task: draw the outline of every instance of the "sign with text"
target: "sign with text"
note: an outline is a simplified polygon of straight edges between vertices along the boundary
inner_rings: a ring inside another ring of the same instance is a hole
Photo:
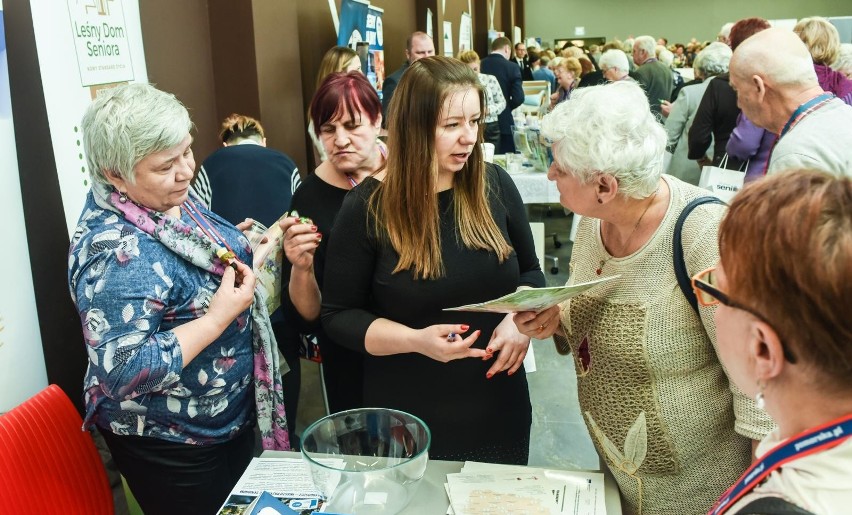
[[[82,86],[87,86],[132,81],[134,78],[128,31],[122,1],[97,0],[67,0],[69,16]]]
[[[90,186],[90,177],[86,159],[82,146],[81,119],[87,107],[100,89],[129,82],[147,82],[138,0],[66,0],[67,9],[57,8],[57,0],[29,0],[45,103],[65,217],[69,235],[73,234]]]

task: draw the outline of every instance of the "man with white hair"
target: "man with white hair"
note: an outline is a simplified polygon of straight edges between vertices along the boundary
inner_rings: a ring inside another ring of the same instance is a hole
[[[670,69],[656,58],[656,42],[653,37],[645,35],[636,38],[633,45],[633,60],[638,67],[635,72],[636,78],[645,91],[649,101],[651,112],[659,117],[661,110],[661,102],[670,98],[674,85]]]
[[[811,56],[806,46],[792,31],[773,27],[758,33],[745,40],[734,52],[730,65],[730,84],[736,90],[739,107],[753,124],[779,135],[770,156],[766,173],[775,173],[790,169],[813,168],[848,176],[852,174],[852,108],[821,88],[814,71]]]
[[[610,49],[603,53],[599,60],[599,66],[604,76],[608,81],[615,82],[624,80],[636,82],[629,74],[629,62],[626,54],[622,51],[618,49]]]

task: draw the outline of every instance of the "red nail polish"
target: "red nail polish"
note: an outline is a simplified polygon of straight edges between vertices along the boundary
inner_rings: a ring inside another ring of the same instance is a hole
[[[311,229],[314,232],[318,231],[317,230],[317,226],[313,225],[312,224]]]
[[[491,379],[493,376],[493,374],[489,372],[489,373],[486,374],[487,379]]]
[[[462,324],[464,325],[461,325],[461,329],[464,333],[465,332],[470,328],[468,327],[470,326]]]
[[[321,239],[320,240],[322,239],[322,235],[321,233],[317,233],[316,235],[317,239]]]

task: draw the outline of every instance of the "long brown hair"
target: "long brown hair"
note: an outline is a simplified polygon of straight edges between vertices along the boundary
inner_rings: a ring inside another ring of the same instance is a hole
[[[484,106],[484,93],[475,72],[458,60],[441,56],[418,59],[408,68],[397,86],[388,111],[388,152],[386,177],[370,199],[370,212],[377,221],[376,231],[379,236],[387,238],[400,257],[393,273],[411,269],[415,278],[434,279],[444,275],[441,247],[437,184],[439,175],[435,144],[436,131],[445,101],[450,95],[471,90],[479,97],[480,106]],[[493,219],[488,201],[486,171],[480,146],[476,143],[463,169],[454,176],[454,209],[457,234],[467,248],[494,251],[501,263],[508,258],[512,250]],[[481,123],[477,142],[481,142],[483,127]]]

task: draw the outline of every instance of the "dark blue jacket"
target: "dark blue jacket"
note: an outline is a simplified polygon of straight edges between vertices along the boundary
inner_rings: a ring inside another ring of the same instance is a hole
[[[524,97],[520,67],[499,54],[493,53],[481,60],[480,69],[482,73],[495,76],[501,88],[507,103],[506,109],[499,115],[498,120],[501,134],[511,134],[514,123],[512,115],[512,111],[523,103]]]
[[[202,167],[208,176],[211,193],[211,210],[235,225],[250,217],[267,226],[273,223],[289,208],[293,191],[298,184],[298,170],[294,162],[286,155],[276,150],[253,144],[242,144],[220,148],[203,161]]]

